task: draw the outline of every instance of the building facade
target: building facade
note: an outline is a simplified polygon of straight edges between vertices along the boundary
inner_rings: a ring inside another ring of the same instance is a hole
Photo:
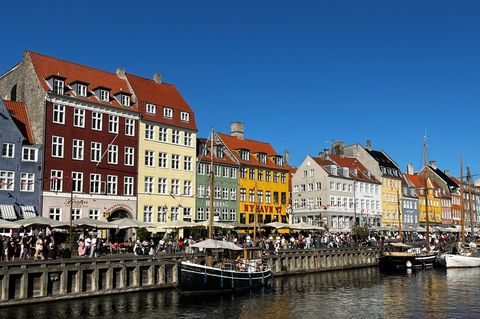
[[[407,179],[405,177],[402,181],[402,229],[408,230],[410,228],[414,228],[419,226],[418,215],[418,196],[416,187]]]
[[[421,226],[425,226],[427,221],[427,209],[428,211],[428,221],[430,225],[438,225],[442,224],[441,191],[437,184],[433,183],[428,177],[425,184],[425,177],[420,175],[415,175],[405,174],[405,178],[406,178],[415,186],[418,191],[419,201],[419,223]]]

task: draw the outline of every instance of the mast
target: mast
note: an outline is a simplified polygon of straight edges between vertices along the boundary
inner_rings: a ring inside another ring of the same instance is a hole
[[[429,225],[429,221],[428,200],[428,183],[427,179],[428,177],[426,159],[426,155],[427,137],[425,134],[424,139],[424,193],[425,199],[426,229],[426,233],[427,247],[429,251],[430,249],[430,244]]]
[[[209,216],[208,237],[209,239],[213,239],[213,211],[214,183],[214,131],[212,127],[211,131],[210,152],[210,203],[209,201],[210,206],[209,208],[210,212]]]
[[[398,214],[398,224],[400,239],[403,240],[402,227],[402,221],[401,210],[400,195],[400,191],[397,187],[397,196]],[[400,183],[401,185],[401,182]]]
[[[463,156],[461,156],[460,170],[461,176],[460,190],[461,202],[461,238],[463,244],[465,241],[465,209],[464,205],[465,205],[464,201],[463,182]]]
[[[471,188],[472,178],[471,176],[470,169],[471,168],[467,167],[467,188],[469,199],[469,213],[471,232],[471,234],[475,239],[474,234],[474,227],[473,210],[473,206]]]

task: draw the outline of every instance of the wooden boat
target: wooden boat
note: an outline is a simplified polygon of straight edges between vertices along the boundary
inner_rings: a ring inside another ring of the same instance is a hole
[[[480,257],[478,256],[467,255],[453,254],[440,254],[437,259],[438,264],[448,269],[453,268],[467,268],[480,267]]]
[[[203,260],[187,260],[181,261],[180,265],[179,288],[182,293],[187,294],[220,293],[225,293],[245,289],[259,289],[264,287],[268,287],[272,278],[272,272],[267,266],[263,264],[261,257],[261,250],[257,249],[251,249],[245,250],[244,248],[237,246],[233,243],[219,240],[208,239],[191,246],[193,247],[202,248],[207,251],[207,257]],[[224,253],[230,254],[231,257],[236,256],[238,258],[225,258]],[[244,258],[240,258],[243,250]]]
[[[379,258],[379,264],[382,269],[402,269],[411,268],[420,269],[433,267],[436,257],[436,252],[430,251],[424,251],[419,247],[413,247],[413,246],[401,243],[390,243],[386,245],[386,250],[382,252]]]

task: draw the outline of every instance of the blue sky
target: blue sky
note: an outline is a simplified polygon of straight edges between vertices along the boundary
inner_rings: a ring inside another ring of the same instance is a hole
[[[194,110],[200,136],[206,136],[210,127],[228,134],[231,121],[244,121],[247,138],[270,142],[280,154],[289,148],[291,165],[299,165],[308,153],[314,155],[329,146],[328,141],[335,140],[364,144],[366,139],[371,139],[375,149],[385,149],[404,169],[409,161],[418,169],[422,163],[422,146],[425,129],[429,136],[429,159],[436,160],[441,168],[458,174],[460,153],[474,173],[480,173],[478,162],[480,147],[478,129],[480,109],[480,1],[474,1],[163,1],[138,1],[88,1],[12,2],[2,4],[0,55],[0,73],[6,71],[21,59],[22,50],[27,49],[111,71],[122,65],[128,72],[150,77],[156,72],[162,73],[165,81],[175,84]]]

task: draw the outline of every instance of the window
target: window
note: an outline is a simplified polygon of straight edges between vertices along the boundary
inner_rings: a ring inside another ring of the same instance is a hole
[[[274,183],[278,183],[279,181],[279,174],[278,172],[274,172],[273,179]]]
[[[92,129],[95,130],[101,131],[102,129],[102,118],[103,114],[98,112],[92,112]]]
[[[144,179],[144,192],[147,193],[152,193],[154,192],[153,185],[154,178],[150,176],[145,176]]]
[[[179,211],[179,207],[171,207],[171,220],[173,221],[178,220]]]
[[[146,222],[152,222],[152,218],[153,208],[152,206],[144,206],[143,215],[143,221]]]
[[[316,182],[315,186],[315,190],[321,190],[321,182]]]
[[[255,193],[253,189],[250,189],[249,192],[249,202],[255,202]]]
[[[52,157],[54,157],[63,158],[64,154],[64,137],[52,136]]]
[[[183,194],[189,196],[191,195],[192,186],[192,182],[188,180],[185,180],[184,183],[184,189]]]
[[[158,193],[161,194],[167,194],[167,179],[165,178],[158,178]]]
[[[271,181],[271,171],[266,171],[266,181],[269,182]]]
[[[51,207],[49,211],[49,218],[55,220],[60,221],[61,215],[61,208],[57,207]]]
[[[91,146],[90,159],[92,162],[99,162],[101,157],[102,144],[98,142],[91,142]]]
[[[21,173],[20,182],[20,191],[28,192],[32,192],[34,191],[35,175],[36,174],[30,173]]]
[[[112,195],[116,195],[117,193],[118,177],[114,175],[108,175],[107,178],[107,194]]]
[[[173,110],[169,108],[164,108],[164,117],[171,118],[173,117]]]
[[[130,136],[135,136],[135,121],[132,119],[125,119],[125,135]]]
[[[54,104],[53,107],[53,123],[60,124],[65,124],[65,106],[63,105]]]
[[[271,204],[271,191],[266,191],[265,199],[265,203],[267,204]]]
[[[221,175],[221,167],[217,165],[214,165],[214,175],[218,177],[222,176]]]
[[[241,167],[243,168],[240,168],[240,177],[242,178],[246,178],[247,173],[247,169],[245,167]]]
[[[82,140],[73,139],[72,146],[72,159],[75,160],[83,160],[84,158],[84,141]]]
[[[129,196],[133,195],[133,181],[134,181],[133,177],[124,177],[124,192],[123,192],[125,196]]]
[[[62,95],[64,94],[64,81],[62,80],[57,79],[53,79],[53,91],[55,94]]]
[[[197,210],[197,214],[196,219],[199,220],[204,220],[206,219],[205,214],[205,209],[201,207],[198,207]]]
[[[11,158],[13,158],[14,157],[14,153],[15,145],[11,143],[3,143],[2,152],[2,157]]]
[[[184,135],[184,145],[187,146],[191,146],[192,144],[192,133],[185,132]]]
[[[159,166],[159,167],[163,168],[167,168],[168,166],[167,153],[159,152],[158,160]]]
[[[237,178],[237,169],[235,168],[230,168],[230,178],[235,178],[233,179]]]
[[[226,178],[230,177],[229,176],[229,168],[225,166],[223,166],[222,169],[222,176]]]
[[[154,126],[150,124],[146,124],[145,129],[145,139],[149,140],[153,140],[154,138]]]
[[[189,121],[189,113],[185,112],[181,112],[181,120],[187,122]]]
[[[166,216],[167,214],[167,207],[163,206],[159,206],[157,212],[157,221],[160,223],[165,223],[167,220]]]
[[[273,195],[274,204],[278,204],[279,202],[279,195],[278,197],[279,193],[278,192],[274,192]]]
[[[199,198],[203,198],[205,195],[205,185],[198,185],[197,188],[197,197]]]
[[[240,191],[240,201],[242,202],[246,202],[246,190],[245,188],[241,188]]]
[[[184,170],[187,171],[191,171],[192,169],[192,157],[188,156],[184,156]]]
[[[163,127],[159,127],[159,141],[162,142],[167,142],[167,137],[168,135],[167,128]]]
[[[78,83],[77,86],[77,95],[79,96],[86,97],[87,95],[87,85]]]
[[[330,182],[330,190],[335,190],[335,183],[334,182]]]
[[[263,203],[263,192],[262,190],[258,190],[257,193],[257,200],[259,203]]]
[[[249,179],[254,180],[255,178],[255,169],[251,168],[249,170]]]
[[[214,190],[214,198],[217,199],[221,199],[221,188],[219,187],[215,187]]]
[[[179,195],[180,193],[180,180],[176,179],[172,179],[171,186],[171,194],[175,195]]]
[[[103,101],[109,102],[110,101],[109,92],[109,91],[104,89],[100,89],[100,100]]]
[[[154,152],[150,150],[145,150],[145,166],[153,167],[154,165]]]
[[[245,161],[249,161],[250,157],[250,152],[247,150],[241,150],[240,153],[241,159]]]
[[[179,170],[180,168],[180,155],[174,154],[172,154],[172,167],[171,165],[172,169],[174,169]]]
[[[118,116],[110,115],[109,118],[109,132],[112,133],[118,133],[119,123],[119,118]]]
[[[91,208],[93,209],[89,209],[89,218],[97,220],[99,219],[99,209],[97,208]]]
[[[230,221],[235,221],[236,219],[236,209],[230,209],[230,213],[229,216],[230,214],[229,218],[230,216]]]
[[[62,191],[63,185],[63,171],[61,170],[51,170],[50,181],[50,190],[53,191]]]
[[[0,190],[4,190],[13,191],[14,189],[14,172],[12,171],[0,171]]]
[[[281,183],[284,184],[286,183],[286,173],[282,173],[281,176]]]
[[[206,165],[208,164],[200,163],[198,166],[197,173],[200,175],[205,175],[206,173]]]
[[[267,155],[264,153],[260,153],[259,156],[259,160],[261,164],[266,164],[267,160]]]
[[[258,181],[262,181],[263,179],[263,173],[264,171],[260,169],[258,169],[258,174],[257,172],[258,177]]]
[[[231,200],[235,201],[237,198],[237,189],[235,188],[231,188],[230,191],[230,200]]]
[[[82,109],[75,108],[74,111],[73,125],[76,127],[84,128],[85,126],[85,111],[86,110]]]
[[[191,213],[191,208],[186,207],[184,208],[183,209],[183,215],[184,219],[187,218],[191,219],[192,218]]]
[[[110,145],[108,151],[108,163],[111,164],[118,164],[118,145]]]
[[[229,189],[225,187],[223,187],[222,190],[222,199],[227,200],[229,199]]]
[[[125,147],[124,162],[126,166],[133,166],[134,164],[134,148],[132,147]]]
[[[23,161],[32,162],[36,162],[38,159],[38,151],[36,148],[28,147],[23,147],[22,152],[22,159]]]
[[[131,102],[130,96],[126,95],[122,94],[124,95],[121,95],[121,104],[124,106],[130,106],[130,102]]]
[[[72,192],[80,193],[83,192],[83,173],[81,172],[72,172]]]
[[[90,174],[90,193],[95,194],[100,194],[101,190],[101,175],[99,174]]]
[[[80,208],[73,208],[72,211],[72,220],[80,219],[82,214],[81,215],[82,209]]]
[[[146,106],[146,112],[151,114],[155,114],[156,112],[156,106],[153,104],[151,104],[147,103]]]
[[[172,143],[175,144],[179,144],[180,142],[180,131],[178,130],[172,130]]]

